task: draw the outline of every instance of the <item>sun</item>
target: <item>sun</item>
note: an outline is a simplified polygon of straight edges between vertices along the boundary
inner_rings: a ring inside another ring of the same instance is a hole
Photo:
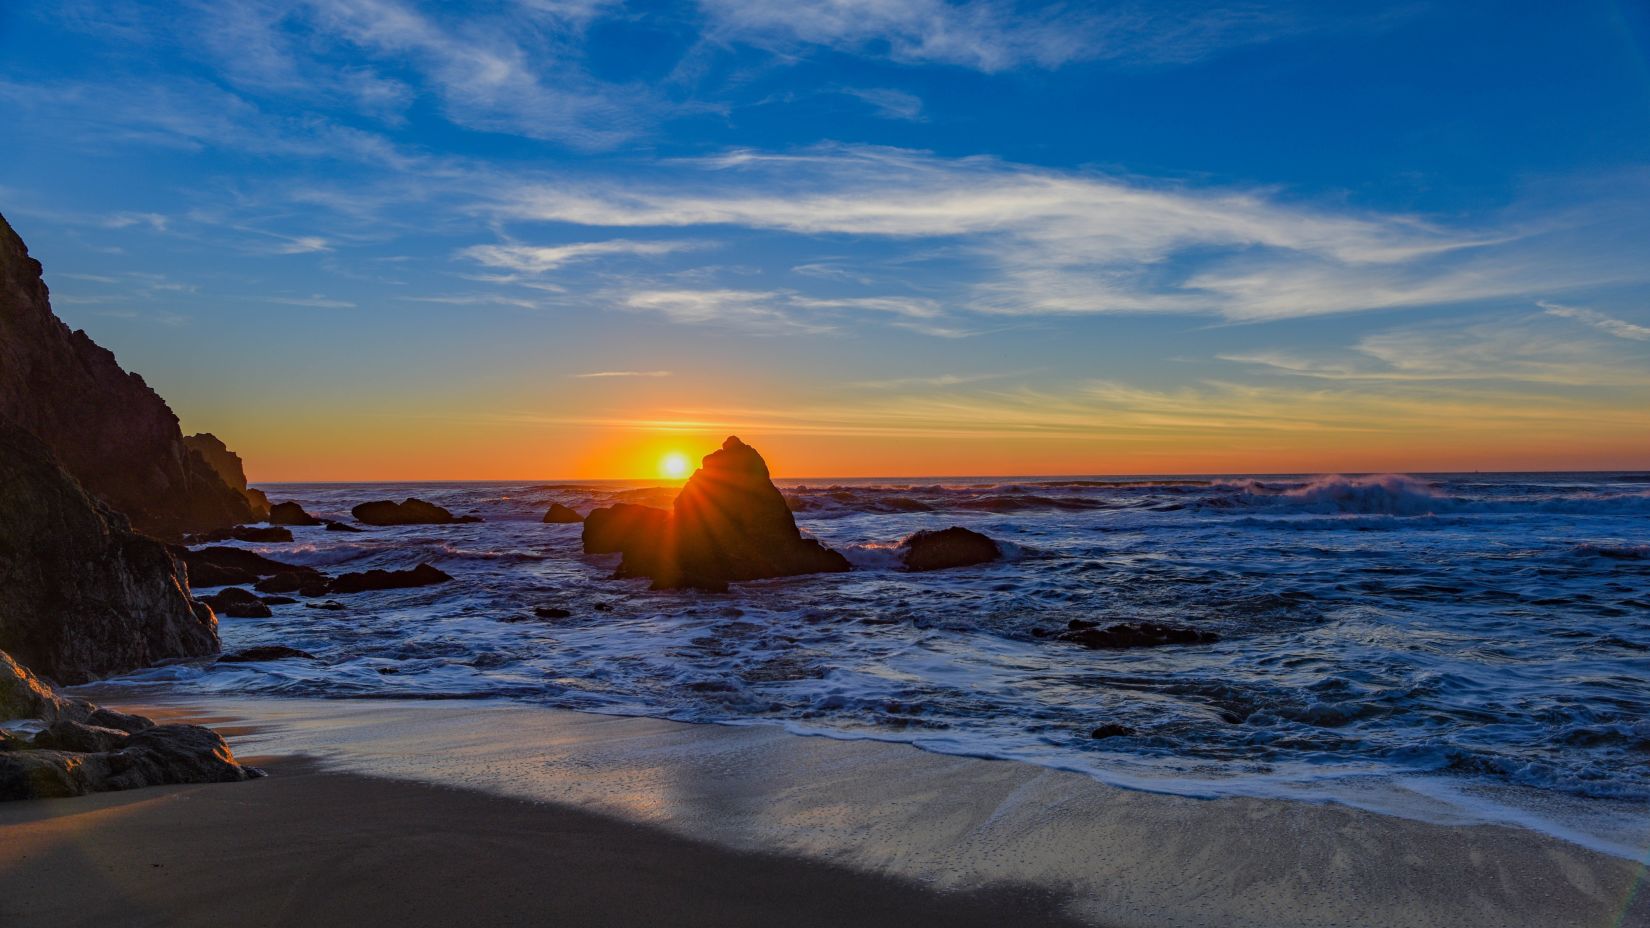
[[[665,455],[660,462],[660,471],[666,478],[678,479],[684,477],[688,474],[690,465],[686,456],[678,452],[672,452]]]

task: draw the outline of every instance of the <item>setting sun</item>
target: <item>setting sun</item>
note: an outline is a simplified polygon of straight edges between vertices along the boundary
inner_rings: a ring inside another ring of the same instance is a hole
[[[664,456],[660,464],[660,471],[666,477],[675,479],[685,477],[689,473],[690,465],[686,456],[678,452],[673,452]]]

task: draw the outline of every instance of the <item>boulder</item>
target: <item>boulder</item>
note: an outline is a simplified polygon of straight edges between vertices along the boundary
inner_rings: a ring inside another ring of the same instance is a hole
[[[543,523],[558,524],[570,524],[583,522],[584,518],[577,512],[569,507],[559,503],[551,504],[543,519]]]
[[[184,572],[166,546],[131,530],[125,518],[89,494],[61,468],[45,444],[25,430],[0,418],[0,613],[0,648],[36,673],[62,683],[79,683],[168,659],[209,655],[218,649],[216,622],[209,609],[197,610],[189,596]]]
[[[91,725],[66,719],[60,719],[35,735],[30,745],[35,749],[41,749],[83,753],[106,752],[123,748],[131,735],[122,730]]]
[[[427,563],[422,563],[410,570],[389,571],[377,569],[362,572],[341,574],[331,581],[328,591],[334,594],[347,594],[368,591],[418,587],[450,581],[453,577]]]
[[[337,532],[358,533],[363,532],[363,529],[345,523],[334,521],[329,521],[324,525],[327,531]]]
[[[256,521],[266,520],[271,508],[268,498],[263,492],[248,486],[241,458],[233,452],[219,439],[211,433],[199,433],[184,437],[184,445],[205,461],[224,483],[241,495],[247,502]]]
[[[289,659],[313,659],[313,655],[304,651],[284,646],[274,645],[248,648],[225,654],[218,658],[218,663],[243,663],[273,661]]]
[[[228,587],[211,596],[200,597],[200,601],[210,606],[217,614],[240,618],[267,618],[272,616],[272,612],[268,604],[251,592],[238,587]]]
[[[728,437],[721,449],[708,455],[676,497],[670,513],[649,514],[645,507],[598,509],[586,518],[584,534],[586,553],[619,550],[623,555],[616,577],[651,577],[654,589],[689,588],[723,591],[729,582],[849,570],[847,559],[816,541],[802,537],[784,498],[773,484],[765,462],[755,450],[735,437]]]
[[[309,514],[297,502],[285,501],[271,505],[267,521],[272,525],[291,526],[313,526],[323,524],[321,520]]]
[[[898,556],[907,571],[926,571],[974,565],[996,561],[1002,557],[1001,549],[995,541],[980,533],[956,526],[936,531],[926,530],[916,532],[902,541],[897,550]]]
[[[455,516],[445,508],[414,498],[410,498],[399,504],[388,500],[367,502],[353,507],[351,511],[358,521],[370,525],[454,524],[480,522],[480,518],[472,516]]]
[[[0,722],[25,719],[40,719],[48,722],[76,716],[72,706],[56,694],[51,687],[5,652],[0,650]]]
[[[140,376],[122,370],[112,353],[94,343],[83,331],[72,331],[53,314],[40,266],[4,218],[0,216],[0,416],[41,440],[61,467],[91,495],[126,517],[134,531],[169,540],[194,532],[203,532],[261,519],[247,497],[224,481],[209,463],[185,444],[176,416]]]
[[[1221,640],[1217,634],[1187,627],[1171,626],[1148,622],[1114,624],[1103,628],[1096,623],[1072,619],[1067,629],[1052,636],[1056,640],[1078,644],[1091,649],[1121,649],[1159,646],[1173,644],[1198,644],[1213,643]]]

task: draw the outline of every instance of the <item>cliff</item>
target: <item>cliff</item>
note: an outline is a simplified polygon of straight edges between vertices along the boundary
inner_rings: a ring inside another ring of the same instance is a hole
[[[44,441],[62,467],[88,491],[125,515],[136,530],[169,540],[185,533],[218,529],[259,518],[247,497],[223,481],[210,464],[186,446],[174,413],[139,375],[122,370],[112,353],[96,344],[82,331],[72,331],[52,313],[41,267],[5,219],[0,215],[0,415]]]

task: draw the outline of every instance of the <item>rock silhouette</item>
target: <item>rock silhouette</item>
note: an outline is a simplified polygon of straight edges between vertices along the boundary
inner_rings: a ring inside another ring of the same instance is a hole
[[[72,331],[52,313],[41,267],[4,218],[0,216],[0,415],[43,441],[61,467],[92,495],[126,516],[134,530],[167,540],[262,519],[245,496],[225,482],[206,460],[186,446],[175,415],[138,375],[124,371],[110,352],[94,343],[83,331]]]
[[[267,496],[261,491],[248,487],[241,458],[229,449],[221,440],[211,433],[198,433],[183,438],[184,445],[201,457],[226,484],[245,498],[252,512],[254,521],[261,521],[268,517],[270,506]]]
[[[766,464],[758,452],[735,437],[728,437],[720,450],[708,455],[677,496],[671,512],[621,504],[592,512],[586,519],[584,535],[586,553],[620,551],[623,555],[616,577],[651,577],[654,589],[689,588],[724,591],[730,582],[849,570],[851,566],[842,555],[801,534],[783,496],[772,483]]]
[[[1079,644],[1091,649],[1120,649],[1162,646],[1172,644],[1198,644],[1213,643],[1220,640],[1218,634],[1187,627],[1171,626],[1148,622],[1130,623],[1118,623],[1102,628],[1098,623],[1081,620],[1071,620],[1067,629],[1051,636],[1056,640]]]
[[[388,500],[367,502],[353,507],[351,511],[358,521],[370,525],[386,526],[395,525],[475,523],[483,520],[473,516],[455,516],[445,508],[414,498],[409,498],[400,504]]]
[[[79,683],[171,658],[204,656],[218,650],[216,623],[211,611],[191,602],[183,571],[165,545],[132,531],[124,517],[93,497],[60,468],[45,444],[24,430],[0,418],[0,622],[0,647],[32,670],[64,684]]]
[[[555,503],[550,506],[542,521],[551,524],[570,524],[583,522],[584,518],[571,508],[559,503]]]
[[[285,501],[271,505],[267,520],[271,525],[290,526],[310,526],[321,525],[323,521],[309,514],[297,502]]]
[[[987,536],[964,528],[954,527],[936,531],[925,530],[916,532],[903,541],[896,552],[908,571],[925,571],[975,565],[1001,559],[1002,553],[999,545]]]

